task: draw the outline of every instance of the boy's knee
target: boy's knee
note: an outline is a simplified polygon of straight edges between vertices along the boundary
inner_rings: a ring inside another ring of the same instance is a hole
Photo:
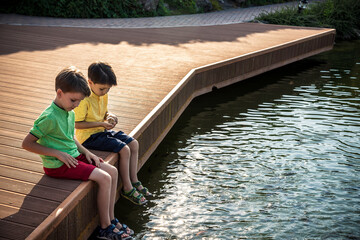
[[[104,175],[104,179],[105,181],[110,183],[112,178],[110,174],[109,173],[105,173]]]
[[[138,150],[139,146],[139,144],[137,140],[135,139],[133,139],[129,144],[130,149],[133,150]]]
[[[98,183],[104,185],[110,185],[111,183],[112,178],[111,176],[108,172],[102,171],[101,170],[101,175],[100,175]]]
[[[129,146],[125,145],[120,151],[119,154],[122,155],[129,155],[130,154],[130,150]]]
[[[113,179],[117,178],[118,174],[118,170],[115,166],[111,165],[109,166],[111,166],[110,169],[109,173]]]

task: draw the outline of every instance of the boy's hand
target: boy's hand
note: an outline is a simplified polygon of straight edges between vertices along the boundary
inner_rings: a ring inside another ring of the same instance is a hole
[[[111,113],[107,113],[106,119],[109,123],[114,124],[114,126],[118,123],[118,119],[116,115]]]
[[[109,130],[114,128],[115,126],[116,125],[108,122],[103,122],[102,124],[105,129]]]
[[[96,167],[99,167],[100,166],[100,162],[103,162],[103,159],[97,156],[89,151],[86,153],[85,154],[85,155],[89,163],[92,164],[94,162]]]
[[[74,167],[75,169],[78,164],[78,160],[74,158],[70,155],[64,152],[59,151],[59,153],[57,157],[57,158],[65,164],[69,168]]]

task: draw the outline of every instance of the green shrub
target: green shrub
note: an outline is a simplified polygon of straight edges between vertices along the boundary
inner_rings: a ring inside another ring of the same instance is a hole
[[[160,16],[164,16],[169,15],[171,14],[169,9],[165,6],[164,0],[160,0],[159,3],[157,10],[157,14]]]
[[[213,11],[217,11],[222,10],[222,7],[220,5],[218,0],[211,0],[212,5],[213,9]]]
[[[27,15],[40,16],[62,17],[67,18],[115,18],[128,17],[151,16],[156,15],[153,13],[143,11],[141,6],[137,1],[131,0],[89,0],[85,1],[81,0],[6,0],[1,3],[0,11],[7,13],[15,13]]]
[[[169,6],[172,15],[187,14],[192,14],[197,13],[197,9],[196,4],[194,0],[166,0],[166,2]]]
[[[286,8],[273,13],[262,13],[256,20],[267,23],[283,25],[292,25],[299,26],[318,27],[335,28],[337,32],[337,39],[353,39],[360,38],[359,34],[360,24],[360,1],[356,0],[324,0],[326,1],[309,5],[309,7],[298,14],[297,8]]]

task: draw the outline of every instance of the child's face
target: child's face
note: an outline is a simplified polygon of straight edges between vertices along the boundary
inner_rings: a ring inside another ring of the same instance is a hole
[[[89,82],[88,80],[89,84],[89,85],[92,91],[98,96],[103,96],[108,93],[110,89],[112,86],[107,84],[93,83],[90,79]]]
[[[77,107],[80,103],[85,97],[86,96],[82,93],[78,92],[68,92],[64,93],[61,89],[58,89],[57,94],[57,98],[56,96],[55,102],[58,106],[62,108],[66,111],[70,111]]]

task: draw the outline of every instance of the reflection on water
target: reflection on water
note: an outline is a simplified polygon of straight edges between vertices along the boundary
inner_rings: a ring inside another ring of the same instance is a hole
[[[360,239],[360,42],[340,43],[334,50],[251,79],[247,82],[199,98],[195,100],[141,171],[142,180],[157,196],[144,208],[131,206],[121,199],[117,207],[121,218],[136,230],[138,239],[335,239]]]

